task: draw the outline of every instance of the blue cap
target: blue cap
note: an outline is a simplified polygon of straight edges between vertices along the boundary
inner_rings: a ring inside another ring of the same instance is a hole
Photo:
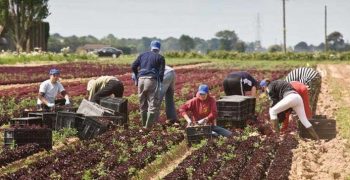
[[[269,84],[268,83],[266,79],[262,80],[260,83],[260,87],[265,87]]]
[[[199,86],[198,91],[199,94],[208,94],[209,93],[209,89],[208,85],[204,84],[203,84]]]
[[[155,49],[159,50],[161,46],[161,43],[157,40],[153,40],[150,45],[150,46],[152,50]]]
[[[60,74],[60,71],[57,69],[54,68],[50,70],[49,74],[51,75]]]

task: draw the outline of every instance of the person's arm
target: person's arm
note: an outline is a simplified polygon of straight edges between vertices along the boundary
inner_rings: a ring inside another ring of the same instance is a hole
[[[66,101],[65,100],[65,105],[71,104],[70,103],[70,98],[68,94],[64,89],[61,93],[62,96],[64,97]]]
[[[163,82],[163,80],[165,69],[165,60],[163,56],[162,56],[160,60],[160,64],[159,77],[161,82]]]
[[[256,97],[257,97],[257,90],[256,86],[253,86],[251,90],[251,96]]]
[[[41,92],[39,92],[38,95],[38,99],[44,104],[48,106],[50,106],[49,102],[47,100],[44,96],[45,96],[45,93]]]
[[[188,101],[184,104],[181,106],[180,106],[179,110],[180,114],[184,117],[188,124],[188,127],[191,123],[195,124],[196,123],[195,120],[191,120],[191,119],[188,115],[187,113],[189,110],[190,112],[193,107],[191,102],[193,101],[190,100]]]
[[[140,56],[142,55],[139,55],[135,61],[133,63],[131,67],[131,68],[134,73],[136,77],[137,80],[138,74],[138,68],[140,65],[140,58],[141,60]]]

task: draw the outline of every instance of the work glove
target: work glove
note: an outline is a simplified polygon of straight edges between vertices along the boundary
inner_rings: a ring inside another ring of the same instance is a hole
[[[51,108],[55,106],[55,104],[53,103],[47,103],[47,106]]]
[[[201,118],[198,122],[198,124],[205,124],[206,123],[206,119],[204,117],[202,120]]]
[[[65,105],[69,105],[70,103],[69,99],[66,99],[65,104]]]

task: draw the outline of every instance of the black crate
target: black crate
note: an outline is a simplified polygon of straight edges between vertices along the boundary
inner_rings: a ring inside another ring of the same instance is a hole
[[[10,129],[5,129],[4,134],[4,146],[11,146],[13,145],[20,146],[31,143],[35,143],[39,144],[39,146],[48,150],[52,149],[52,130],[48,128],[8,128]]]
[[[57,114],[55,124],[53,129],[55,130],[59,130],[65,128],[77,128],[80,126],[82,119],[79,117],[82,117],[82,114],[71,112],[57,112]]]
[[[230,119],[217,119],[217,126],[218,126],[230,129],[231,128],[238,128],[242,129],[246,127],[246,121],[234,121]]]
[[[41,126],[43,124],[42,119],[43,118],[37,117],[22,117],[20,118],[14,118],[10,119],[10,126],[25,126],[36,125]]]
[[[250,117],[255,115],[256,99],[255,97],[247,96],[244,97],[247,99],[248,103],[248,116],[250,116]]]
[[[115,114],[114,110],[110,109],[107,108],[100,105],[96,103],[91,102],[87,100],[83,99],[77,110],[77,113],[80,113],[85,115],[86,116],[112,116]]]
[[[110,122],[116,121],[117,117],[111,116],[104,116],[106,117],[100,116],[88,116],[86,117],[85,117],[78,132],[78,136],[82,139],[90,139],[95,137],[100,134],[101,134],[107,130],[109,125],[112,123]]]
[[[51,129],[53,129],[55,126],[57,113],[55,112],[31,112],[33,113],[28,113],[28,116],[31,117],[40,117],[42,119],[43,125]]]
[[[187,127],[186,130],[187,140],[189,145],[191,145],[193,143],[199,143],[201,140],[206,139],[211,139],[212,137],[212,127],[210,126],[195,126],[191,127]]]
[[[336,121],[332,119],[311,119],[310,122],[321,140],[322,139],[330,140],[336,137]],[[302,125],[300,121],[299,122],[299,135],[304,138],[312,138],[312,137],[308,132],[306,128]]]
[[[116,116],[117,115],[121,114],[124,115],[126,120],[128,120],[128,110],[127,108],[128,104],[128,100],[126,98],[108,97],[100,100],[100,105],[107,108],[114,110]]]

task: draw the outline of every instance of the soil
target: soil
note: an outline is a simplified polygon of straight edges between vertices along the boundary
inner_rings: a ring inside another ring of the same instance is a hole
[[[345,179],[350,177],[350,150],[349,146],[350,142],[344,138],[343,140],[338,134],[337,137],[327,142],[323,140],[321,142],[317,142],[309,140],[300,140],[298,148],[293,151],[293,163],[289,179],[301,180],[304,179]],[[338,104],[329,94],[330,91],[329,86],[330,81],[334,79],[342,80],[342,82],[347,82],[343,84],[349,87],[344,89],[350,89],[350,79],[347,75],[350,70],[350,65],[319,65],[317,69],[321,72],[322,78],[321,92],[319,98],[316,114],[320,114],[327,115],[327,117],[336,119],[334,112],[341,106],[348,106],[350,109],[349,102],[349,92],[344,92],[344,100],[346,100],[344,104]]]

